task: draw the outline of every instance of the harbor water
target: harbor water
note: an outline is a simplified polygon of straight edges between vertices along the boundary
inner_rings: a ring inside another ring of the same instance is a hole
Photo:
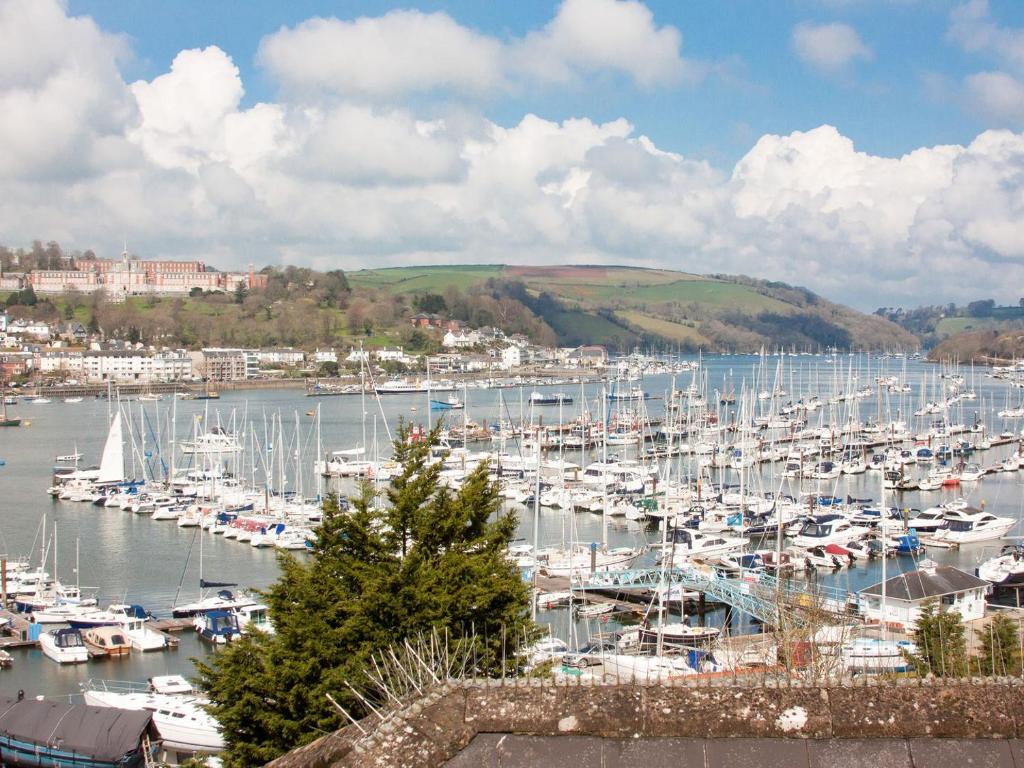
[[[240,588],[266,588],[277,576],[277,553],[197,530],[114,509],[54,500],[47,493],[56,456],[81,451],[86,463],[97,463],[107,434],[110,403],[105,399],[88,399],[80,403],[19,404],[11,410],[23,419],[23,427],[0,429],[0,551],[11,557],[29,555],[38,563],[41,548],[47,548],[47,570],[62,581],[97,590],[101,607],[111,602],[140,603],[157,615],[169,615],[171,605],[198,597],[200,573],[208,580],[238,582]],[[134,449],[125,451],[128,476],[157,473],[169,462],[169,412],[176,408],[175,430],[179,443],[195,429],[220,424],[229,430],[246,423],[257,436],[246,449],[267,454],[261,464],[281,467],[289,479],[287,488],[311,497],[323,490],[311,467],[319,451],[347,449],[362,444],[364,431],[371,454],[375,439],[382,455],[388,451],[385,421],[393,432],[400,418],[424,424],[430,411],[425,395],[389,395],[376,400],[355,395],[312,398],[295,389],[226,391],[219,401],[131,402],[123,406],[131,418]],[[902,418],[915,433],[923,420],[910,415],[920,406],[921,394],[941,386],[937,367],[911,359],[845,356],[786,356],[779,385],[789,393],[780,400],[845,391],[854,375],[859,387],[871,386],[877,394],[808,415],[809,424],[842,422],[854,406],[861,420]],[[59,666],[34,649],[13,649],[13,668],[0,671],[0,696],[24,690],[26,695],[73,696],[88,677],[140,681],[157,674],[193,674],[192,658],[215,652],[189,631],[178,633],[177,649]],[[545,424],[576,418],[585,400],[592,415],[601,417],[602,384],[563,384],[550,387],[469,388],[455,393],[466,400],[466,417],[476,422],[531,420],[529,396],[534,389],[566,392],[574,404],[540,409]],[[660,540],[657,526],[594,514],[545,509],[540,510],[538,538],[541,545],[605,540],[610,546],[639,545]],[[957,489],[929,492],[887,493],[887,503],[907,508],[924,508],[961,496],[995,514],[1020,518],[1024,504],[1024,471],[993,474]],[[954,423],[986,423],[989,438],[1008,431],[1020,435],[1021,423],[996,417],[998,410],[1018,405],[1019,392],[979,371],[961,371],[978,399],[959,403],[947,419]],[[719,393],[773,387],[778,357],[704,356],[697,377],[706,376],[709,403],[715,404]],[[753,467],[745,481],[750,493],[815,491],[827,495],[880,499],[880,472],[842,476],[834,481],[780,480],[777,465]],[[929,558],[970,571],[1000,549],[1002,542],[990,541],[954,550],[928,550]],[[879,580],[881,562],[868,561],[819,579],[852,592]],[[644,404],[652,417],[662,417],[674,377],[663,374],[643,377],[642,388],[652,397]],[[875,376],[898,376],[911,392],[885,395],[879,404]],[[291,443],[276,446],[258,439],[278,414]],[[570,613],[563,609],[539,614],[564,639],[569,639]],[[534,538],[534,510],[514,506],[520,517],[520,536],[530,543]],[[1017,449],[1015,440],[971,459],[992,465]],[[671,459],[673,472],[697,476],[697,457]],[[889,574],[916,568],[914,557],[890,558]],[[617,625],[598,621],[573,627],[581,636]],[[592,449],[586,456],[568,452],[564,458],[581,463],[601,459]],[[731,470],[714,470],[714,478],[738,484],[739,475]],[[691,373],[679,373],[674,380],[679,388],[690,385]],[[463,414],[453,410],[444,417],[461,425]],[[497,446],[480,442],[473,450],[497,450]],[[708,617],[712,623],[724,620],[721,611]],[[609,457],[621,455],[622,449],[609,449]],[[1010,535],[1023,533],[1019,522]],[[642,562],[654,564],[650,552]]]

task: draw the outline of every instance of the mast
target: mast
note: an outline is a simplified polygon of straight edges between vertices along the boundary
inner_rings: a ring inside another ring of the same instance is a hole
[[[540,471],[541,453],[539,439],[536,448],[536,474],[534,498],[533,545],[533,585],[532,618],[536,622],[538,607],[538,584],[539,566],[538,562],[539,540],[540,500]],[[571,586],[571,567],[572,561],[570,552],[570,588]]]

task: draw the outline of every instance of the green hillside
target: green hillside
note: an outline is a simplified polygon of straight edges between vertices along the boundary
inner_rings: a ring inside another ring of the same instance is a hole
[[[665,270],[612,266],[537,266],[469,265],[390,268],[347,273],[352,287],[375,290],[413,301],[426,294],[458,291],[471,294],[488,294],[497,299],[514,299],[527,307],[552,330],[559,344],[595,343],[621,350],[640,344],[661,344],[687,349],[755,350],[762,346],[791,346],[799,348],[915,348],[915,337],[887,320],[826,301],[805,289],[738,276],[697,275]]]

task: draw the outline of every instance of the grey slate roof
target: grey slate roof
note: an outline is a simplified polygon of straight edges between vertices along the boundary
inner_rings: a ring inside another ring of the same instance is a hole
[[[939,566],[929,571],[919,570],[899,575],[889,579],[885,583],[887,597],[900,600],[915,601],[931,597],[938,597],[981,587],[986,587],[989,582],[951,566]],[[882,581],[862,590],[860,594],[881,595],[882,589]]]

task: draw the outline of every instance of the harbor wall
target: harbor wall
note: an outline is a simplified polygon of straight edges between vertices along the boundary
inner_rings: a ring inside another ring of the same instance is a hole
[[[584,681],[559,682],[539,680],[464,681],[444,683],[403,709],[390,711],[384,722],[371,717],[293,751],[270,763],[273,768],[325,768],[329,766],[441,766],[461,753],[478,734],[509,734],[539,737],[594,737],[613,740],[686,739],[912,740],[926,738],[1003,741],[1024,738],[1024,680],[1017,678],[981,678],[962,680],[869,680],[827,685],[739,681],[719,679],[653,685],[603,684]]]

